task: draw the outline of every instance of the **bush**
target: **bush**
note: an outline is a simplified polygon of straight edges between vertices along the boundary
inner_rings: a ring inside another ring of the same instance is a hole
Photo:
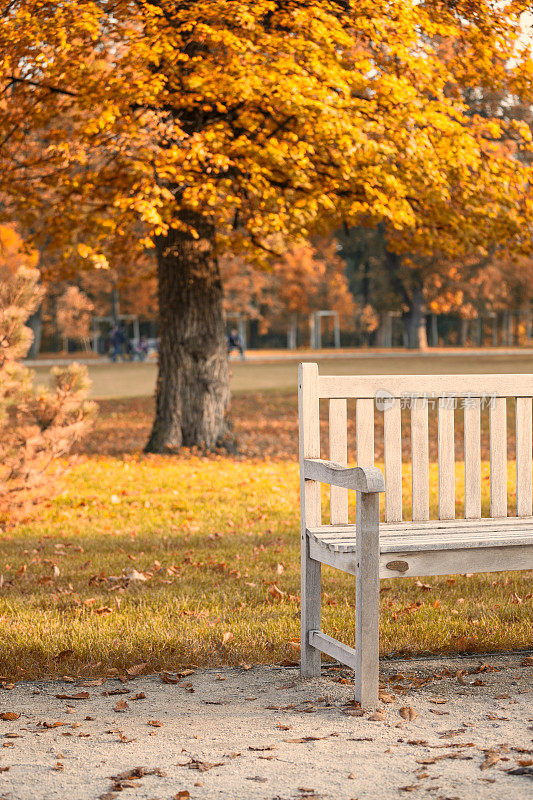
[[[0,513],[9,505],[11,511],[24,504],[27,491],[46,482],[50,464],[54,459],[67,454],[73,445],[87,430],[90,419],[96,407],[86,399],[90,384],[86,368],[75,363],[64,369],[55,367],[52,371],[52,387],[34,387],[34,373],[19,362],[25,356],[32,341],[32,331],[24,324],[40,302],[41,292],[38,286],[39,271],[23,266],[14,271],[5,265],[0,265]],[[13,499],[18,496],[19,502],[14,504]]]

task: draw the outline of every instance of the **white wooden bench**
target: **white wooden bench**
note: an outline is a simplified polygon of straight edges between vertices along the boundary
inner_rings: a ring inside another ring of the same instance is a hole
[[[301,674],[308,677],[320,675],[321,651],[355,670],[355,695],[362,706],[374,706],[378,699],[379,637],[379,578],[420,576],[533,568],[532,465],[532,416],[533,374],[485,375],[437,375],[319,376],[316,363],[303,363],[299,369],[299,433],[301,508]],[[356,647],[351,648],[321,632],[321,567],[324,563],[356,576]],[[402,405],[411,407],[412,521],[402,521]],[[455,519],[455,462],[454,405],[464,410],[465,519]],[[438,410],[438,520],[430,520],[428,405],[434,402]],[[516,506],[507,511],[507,398],[516,398]],[[490,435],[490,517],[481,517],[481,407],[489,404]],[[374,465],[374,433],[376,397],[383,397],[385,477]],[[347,400],[355,399],[357,467],[348,468]],[[319,402],[323,398],[329,402],[329,460],[321,460]],[[330,484],[330,524],[321,524],[321,483]],[[348,523],[348,490],[356,491],[356,525]],[[385,491],[385,524],[379,522],[379,494]]]

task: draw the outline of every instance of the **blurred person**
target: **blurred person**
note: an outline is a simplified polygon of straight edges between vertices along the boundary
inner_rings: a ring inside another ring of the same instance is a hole
[[[243,344],[239,335],[237,329],[233,328],[231,331],[227,341],[228,351],[228,356],[230,356],[233,350],[237,350],[240,354],[242,361],[245,357]]]
[[[115,323],[111,331],[110,338],[112,350],[112,362],[117,362],[119,355],[123,361],[125,360],[124,351],[124,346],[126,339],[124,332],[121,326]]]

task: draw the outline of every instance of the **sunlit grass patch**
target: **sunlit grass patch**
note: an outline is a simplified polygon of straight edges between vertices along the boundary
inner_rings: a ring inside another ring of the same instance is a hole
[[[0,590],[0,615],[3,625],[0,675],[31,677],[72,673],[100,673],[146,661],[150,670],[194,664],[215,665],[245,662],[276,662],[298,659],[299,617],[299,528],[298,467],[294,461],[237,461],[226,458],[174,458],[130,456],[123,459],[91,457],[73,468],[63,493],[49,501],[39,514],[39,519],[3,534],[0,567],[4,582]],[[381,651],[409,653],[520,648],[531,645],[531,572],[420,579],[381,581]],[[324,630],[349,643],[354,639],[354,581],[350,576],[324,569]],[[406,473],[405,500],[409,506],[409,477]],[[488,497],[488,481],[483,479],[484,504]],[[461,470],[458,466],[458,497],[461,493]],[[508,490],[512,502],[512,474]],[[436,484],[433,464],[431,484]]]

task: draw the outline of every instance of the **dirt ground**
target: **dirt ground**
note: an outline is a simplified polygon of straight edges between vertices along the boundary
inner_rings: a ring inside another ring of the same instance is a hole
[[[523,654],[488,658],[382,662],[381,668],[382,688],[379,709],[360,710],[353,702],[349,673],[339,668],[326,668],[321,679],[301,680],[295,667],[243,667],[144,677],[116,676],[106,679],[7,684],[0,691],[0,798],[12,800],[129,800],[162,800],[195,798],[209,800],[319,800],[369,800],[412,796],[447,800],[502,799],[525,800],[533,796],[533,657]]]

